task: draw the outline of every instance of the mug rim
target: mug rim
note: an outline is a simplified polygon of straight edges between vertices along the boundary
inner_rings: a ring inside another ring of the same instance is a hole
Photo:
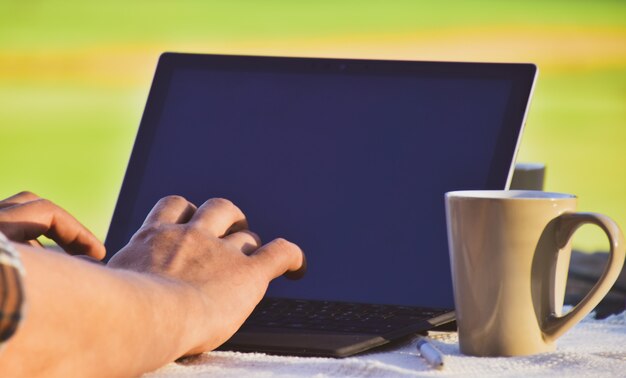
[[[512,200],[555,200],[576,199],[577,195],[555,192],[548,192],[536,190],[459,190],[445,193],[445,198],[456,198],[479,199]]]

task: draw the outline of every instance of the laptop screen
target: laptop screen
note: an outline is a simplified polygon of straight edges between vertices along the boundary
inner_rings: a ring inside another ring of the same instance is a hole
[[[259,234],[264,243],[281,236],[299,245],[307,254],[308,272],[299,282],[280,278],[271,283],[267,295],[277,297],[453,308],[453,299],[447,245],[443,193],[461,189],[505,189],[535,72],[533,65],[396,62],[165,54],[161,58],[106,243],[108,251],[118,251],[141,225],[152,206],[163,196],[178,193],[197,205],[212,197],[230,198],[247,216],[251,230]]]

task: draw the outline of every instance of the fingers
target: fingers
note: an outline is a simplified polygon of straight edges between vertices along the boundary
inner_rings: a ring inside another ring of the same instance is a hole
[[[32,239],[34,240],[30,240],[26,243],[33,247],[38,248],[44,248],[43,244],[37,239]]]
[[[259,269],[265,272],[270,280],[285,274],[286,277],[292,279],[298,279],[303,277],[306,271],[306,260],[303,251],[296,245],[284,239],[278,238],[260,248],[250,256]]]
[[[212,198],[207,201],[197,209],[189,223],[194,227],[198,227],[210,233],[215,236],[221,237],[247,228],[247,222],[245,216],[241,210],[230,201],[222,198]]]
[[[248,255],[258,249],[262,244],[260,239],[258,235],[248,230],[243,230],[238,232],[232,233],[222,238],[229,242],[244,253]]]
[[[40,199],[40,197],[33,193],[28,191],[23,191],[19,193],[0,201],[0,209],[12,206],[18,204],[24,203]]]
[[[180,196],[175,196],[168,196],[161,199],[157,202],[144,221],[143,225],[166,223],[176,224],[188,222],[191,218],[196,210],[196,206]]]
[[[16,241],[27,242],[43,235],[53,240],[69,254],[85,254],[98,259],[104,258],[105,252],[105,247],[95,236],[67,212],[50,201],[43,199],[38,199],[33,201],[23,203],[2,209],[0,213],[0,222],[2,226],[2,230],[8,238]]]
[[[100,265],[106,265],[106,264],[98,259],[94,259],[93,257],[86,255],[77,255],[76,258],[78,258],[82,260],[90,263],[94,263]]]

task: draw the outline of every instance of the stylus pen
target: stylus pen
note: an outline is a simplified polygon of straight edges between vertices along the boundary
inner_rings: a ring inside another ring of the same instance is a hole
[[[417,342],[417,349],[420,354],[429,364],[438,369],[442,369],[444,365],[444,355],[425,337],[419,335]]]

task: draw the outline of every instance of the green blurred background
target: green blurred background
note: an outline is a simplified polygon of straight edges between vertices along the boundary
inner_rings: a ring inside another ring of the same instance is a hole
[[[622,152],[626,137],[626,1],[377,1],[371,0],[327,1],[115,1],[99,2],[73,1],[1,1],[0,8],[0,198],[27,188],[62,205],[104,239],[159,54],[164,51],[335,57],[353,57],[398,59],[535,62],[541,70],[518,160],[547,163],[546,190],[569,192],[579,195],[579,209],[609,214],[626,228],[626,153]],[[575,238],[575,247],[589,251],[606,249],[608,245],[602,233],[587,225]]]

